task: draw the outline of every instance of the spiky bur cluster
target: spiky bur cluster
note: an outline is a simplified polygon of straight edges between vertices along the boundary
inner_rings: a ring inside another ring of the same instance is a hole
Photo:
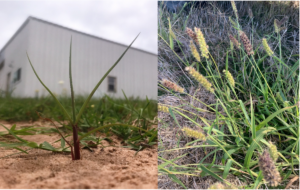
[[[184,91],[184,89],[178,85],[166,79],[163,79],[162,81],[162,85],[168,88],[177,92],[183,93]]]
[[[181,130],[184,131],[187,136],[197,138],[195,139],[199,139],[205,141],[206,139],[206,137],[202,132],[198,131],[185,127]]]
[[[195,32],[191,31],[193,30],[187,27],[186,29],[186,33],[189,35],[192,40],[196,42],[197,45],[199,45],[199,41],[197,39],[197,34],[196,36]]]
[[[158,104],[158,111],[162,112],[169,113],[169,110],[167,106],[160,104]]]
[[[239,30],[239,34],[240,38],[243,43],[245,49],[248,55],[252,55],[250,54],[254,55],[253,49],[251,44],[247,36],[243,31]]]
[[[262,155],[259,156],[259,162],[258,160],[259,167],[263,174],[265,180],[270,183],[270,185],[274,187],[278,186],[281,181],[281,177],[280,174],[275,166],[274,162],[271,157],[268,151],[266,150],[265,150]]]
[[[240,49],[240,44],[236,38],[231,35],[229,35],[230,40],[234,45],[237,49]]]
[[[228,80],[228,81],[232,87],[235,87],[235,81],[232,75],[229,71],[223,70],[223,72]]]
[[[276,145],[275,145],[271,142],[269,140],[269,151],[270,155],[274,162],[276,162],[278,158],[278,153]]]
[[[268,55],[272,57],[274,54],[274,53],[269,46],[267,42],[266,38],[264,38],[262,39],[262,43],[264,47],[264,48]]]
[[[208,53],[209,55],[208,47],[209,49],[208,45],[207,45],[203,34],[199,28],[195,27],[195,29],[194,29],[197,36],[197,40],[198,40],[201,52],[202,57],[204,57],[208,59],[209,58]]]
[[[193,40],[190,40],[190,46],[192,54],[197,61],[200,62],[200,56],[195,45],[194,46]]]
[[[213,94],[214,90],[212,87],[212,84],[202,75],[198,72],[192,67],[186,67],[185,70],[188,71],[191,76],[201,84],[204,88],[210,92],[212,92]]]

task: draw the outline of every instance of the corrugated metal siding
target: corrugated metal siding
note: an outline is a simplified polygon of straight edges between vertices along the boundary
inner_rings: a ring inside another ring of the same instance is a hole
[[[1,60],[3,60],[4,58],[5,63],[4,67],[1,69],[0,74],[0,88],[2,91],[6,91],[7,78],[7,74],[11,72],[10,83],[10,90],[14,92],[13,93],[12,95],[17,96],[22,96],[25,88],[26,88],[25,83],[26,83],[25,79],[26,79],[25,75],[27,68],[27,64],[26,51],[28,47],[29,25],[24,25],[20,30],[16,36],[9,42],[9,45],[4,47],[1,52]],[[14,76],[16,72],[20,67],[21,69],[21,77],[20,81],[16,82],[13,82]]]
[[[37,72],[42,80],[51,90],[57,94],[61,94],[65,92],[70,93],[68,67],[70,39],[72,35],[73,42],[72,49],[72,65],[73,81],[75,94],[88,95],[97,83],[105,73],[116,61],[126,48],[126,47],[115,43],[89,36],[36,20],[32,19],[29,23],[30,28],[29,49],[28,53],[33,64]],[[152,54],[134,49],[130,49],[113,71],[109,75],[117,78],[117,89],[116,93],[108,93],[108,82],[106,78],[97,91],[94,96],[101,96],[105,94],[116,97],[123,97],[122,88],[128,97],[133,96],[145,99],[147,95],[149,99],[157,99],[157,56]],[[26,88],[24,92],[24,96],[35,97],[35,90],[39,90],[39,95],[49,95],[39,83],[33,72],[29,69],[26,75]],[[59,81],[64,81],[64,84],[59,84]]]

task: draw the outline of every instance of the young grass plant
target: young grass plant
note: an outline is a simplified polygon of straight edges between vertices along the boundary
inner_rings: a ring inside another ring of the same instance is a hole
[[[40,82],[46,89],[49,92],[66,116],[72,127],[73,134],[74,150],[73,152],[73,148],[68,141],[68,143],[71,149],[72,159],[73,160],[80,160],[81,156],[80,155],[80,140],[78,136],[78,124],[80,120],[85,109],[86,109],[89,102],[93,95],[100,85],[111,71],[119,62],[126,53],[138,36],[137,36],[124,52],[108,71],[105,74],[100,80],[89,95],[79,111],[79,112],[76,116],[75,109],[75,102],[72,78],[72,68],[71,70],[72,63],[71,59],[72,55],[72,38],[71,41],[70,45],[69,66],[70,87],[71,89],[72,109],[72,119],[69,115],[66,110],[61,104],[56,97],[51,91],[42,81],[36,72],[34,68],[28,55],[27,53],[27,56],[31,66],[36,76]]]
[[[179,136],[176,146],[172,147],[163,144],[169,140],[161,136],[159,156],[159,175],[168,176],[175,182],[185,188],[194,188],[187,183],[194,176],[210,176],[226,186],[251,189],[275,187],[284,189],[290,178],[299,175],[299,112],[297,107],[299,99],[299,75],[295,66],[299,66],[299,54],[292,55],[298,58],[295,62],[278,52],[282,52],[280,44],[275,50],[268,46],[267,39],[271,38],[280,39],[280,32],[275,31],[263,38],[258,46],[251,44],[247,34],[241,30],[243,25],[238,22],[238,12],[234,2],[232,2],[234,13],[236,18],[233,30],[237,33],[239,38],[234,40],[232,35],[230,39],[236,46],[236,50],[225,49],[224,69],[220,66],[209,52],[208,47],[205,42],[206,37],[196,25],[195,31],[187,30],[187,34],[201,52],[201,60],[195,56],[196,49],[191,45],[191,57],[181,56],[174,51],[171,52],[179,59],[175,60],[185,66],[186,76],[190,76],[191,83],[199,86],[194,85],[188,90],[179,94],[166,88],[162,84],[158,85],[170,95],[162,97],[160,102],[170,102],[170,104],[160,103],[161,116],[159,120],[161,129],[167,128],[171,125],[178,126],[181,130],[175,130]],[[186,131],[191,131],[195,134],[200,130],[205,132],[201,135],[186,135]],[[237,184],[230,180],[228,176],[235,176],[241,183]],[[193,37],[193,31],[197,36],[198,44]],[[182,162],[187,154],[189,162]],[[165,156],[175,154],[169,160]],[[263,46],[266,51],[258,51]],[[270,148],[270,155],[265,151]],[[202,99],[204,93],[208,98]],[[191,155],[201,155],[195,158]],[[181,87],[189,89],[186,85]],[[175,188],[171,187],[164,186],[164,188]],[[189,160],[197,160],[193,163]],[[272,72],[268,70],[273,67]],[[163,43],[168,42],[162,39]],[[199,65],[196,70],[195,65]],[[202,148],[204,152],[199,152]]]

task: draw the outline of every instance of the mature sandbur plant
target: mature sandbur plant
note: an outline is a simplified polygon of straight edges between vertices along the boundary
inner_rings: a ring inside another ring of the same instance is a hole
[[[189,176],[210,176],[216,179],[219,183],[210,185],[210,189],[256,188],[271,187],[283,188],[291,178],[299,175],[299,95],[299,76],[298,72],[299,60],[299,54],[291,55],[297,58],[296,62],[291,61],[289,57],[284,55],[280,42],[281,37],[276,20],[273,33],[264,35],[261,39],[261,43],[257,46],[253,45],[239,23],[238,13],[235,3],[231,1],[235,17],[230,19],[236,34],[227,34],[232,45],[225,53],[225,68],[221,68],[209,51],[215,47],[208,47],[202,28],[197,27],[193,29],[186,27],[186,33],[190,38],[190,51],[193,58],[187,58],[184,54],[180,56],[174,49],[173,45],[167,42],[166,36],[158,35],[175,56],[180,64],[185,66],[186,75],[194,86],[185,88],[175,83],[171,85],[164,85],[167,79],[163,78],[159,85],[161,91],[170,94],[159,102],[173,102],[173,104],[160,103],[158,108],[162,115],[170,115],[176,125],[181,129],[182,133],[177,133],[180,138],[173,149],[164,147],[162,142],[165,138],[160,140],[159,163],[159,175],[166,175],[181,186],[187,188],[184,182],[180,180],[180,176]],[[205,154],[198,163],[180,164],[176,162],[189,154],[188,150],[194,155],[197,149],[204,149]],[[197,90],[209,94],[212,100],[202,101],[196,95]],[[243,184],[238,185],[227,179],[230,174],[236,176]],[[163,117],[159,118],[161,127],[168,128],[170,121]],[[268,39],[278,39],[278,46],[273,49],[268,45]],[[183,138],[193,139],[184,146],[178,146]],[[171,160],[167,160],[163,157],[176,152],[178,156]],[[186,154],[181,155],[177,152],[187,150]],[[212,148],[210,152],[206,152],[206,148]],[[180,48],[181,42],[176,42]],[[214,115],[206,118],[205,115]],[[180,102],[174,105],[175,101]],[[196,107],[195,104],[203,107]],[[184,127],[180,123],[185,123]]]

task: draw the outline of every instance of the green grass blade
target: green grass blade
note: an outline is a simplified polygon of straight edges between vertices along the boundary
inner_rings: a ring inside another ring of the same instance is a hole
[[[13,131],[10,130],[3,125],[1,124],[9,133],[10,134],[12,135],[17,139],[22,142],[27,143],[29,142],[15,135]]]
[[[71,67],[72,63],[71,65],[72,59],[71,61],[72,51],[72,36],[71,38],[70,47],[69,62],[69,71],[70,85],[71,93],[72,109],[73,118],[73,122],[74,124],[76,119],[75,108],[75,103],[74,92],[72,78],[72,71]]]
[[[55,101],[59,106],[64,113],[67,117],[70,122],[73,123],[71,118],[65,109],[62,105],[54,95],[42,81],[36,72],[27,53],[27,57],[32,68],[36,76],[40,82],[46,89],[54,99]]]
[[[248,122],[249,126],[251,125],[251,121],[248,114],[242,101],[240,100],[238,100],[240,104],[240,108],[241,107],[244,114]]]
[[[251,112],[251,124],[252,138],[255,139],[256,137],[256,133],[255,122],[255,118],[254,114],[253,105],[251,93],[250,94],[250,98]]]
[[[130,125],[125,124],[113,123],[115,124],[110,124],[103,126],[97,128],[92,130],[87,133],[83,134],[85,135],[80,136],[79,140],[81,140],[86,137],[93,133],[95,133],[97,131],[108,127],[119,126],[132,128],[140,130],[147,132],[147,130],[142,129],[142,128]],[[156,135],[157,137],[157,134]]]
[[[171,180],[179,184],[184,188],[187,189],[185,185],[173,174],[170,174],[169,172],[168,176]]]
[[[223,179],[207,168],[205,166],[201,165],[200,167],[202,170],[203,171],[207,173],[211,176],[218,180],[218,181],[223,182],[230,186],[232,185],[227,181]]]
[[[231,169],[232,161],[230,158],[227,162],[227,163],[224,169],[223,175],[223,179],[226,179],[229,173],[230,167]]]
[[[138,34],[137,36],[127,48],[115,63],[106,73],[101,79],[90,94],[84,103],[79,112],[76,118],[75,124],[78,124],[79,120],[80,120],[81,116],[86,108],[86,107],[88,104],[93,95],[103,81],[111,71],[119,62],[123,57],[134,42],[137,38],[140,35]]]
[[[258,144],[263,138],[265,134],[274,130],[276,130],[276,129],[271,127],[267,127],[267,128],[262,129],[257,132],[257,136],[252,142],[246,154],[245,160],[244,162],[244,166],[245,168],[249,168],[250,162],[255,149],[258,145]]]
[[[261,181],[262,181],[263,178],[262,171],[259,171],[258,177],[257,177],[254,185],[254,189],[258,189]]]
[[[282,112],[290,109],[296,106],[296,105],[288,107],[287,107],[279,110],[272,114],[267,118],[263,121],[256,127],[256,131],[260,130],[263,126],[264,126],[271,120],[275,117]]]
[[[52,146],[46,141],[44,142],[41,144],[40,143],[40,148],[52,151],[56,149]]]

